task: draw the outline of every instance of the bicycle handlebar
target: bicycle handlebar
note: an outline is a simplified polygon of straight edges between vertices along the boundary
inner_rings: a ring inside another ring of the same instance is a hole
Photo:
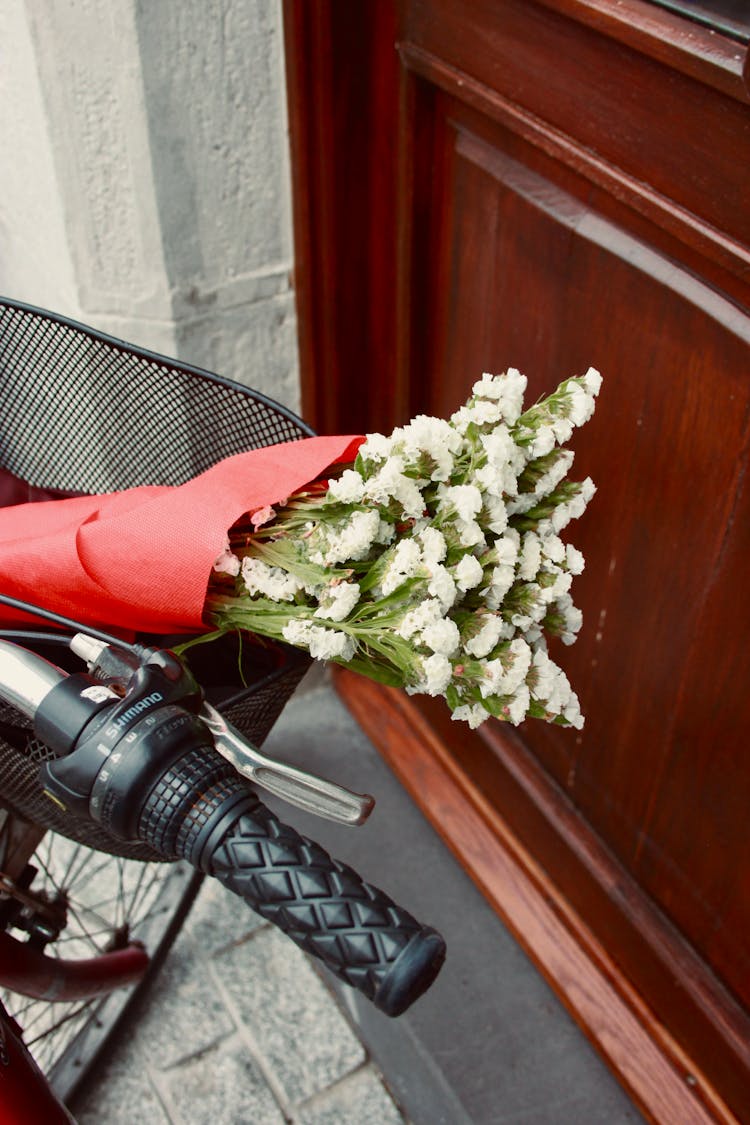
[[[190,751],[162,776],[144,805],[139,824],[139,837],[157,847],[164,848],[163,824],[170,820],[172,855],[186,859],[217,879],[268,921],[272,922],[308,953],[322,961],[335,975],[367,996],[381,1010],[392,1017],[401,1014],[431,985],[442,964],[446,948],[442,939],[431,927],[423,926],[379,889],[365,882],[352,868],[332,858],[324,849],[279,820],[236,776],[221,776],[222,766],[211,759],[216,752],[203,747],[201,754]],[[166,818],[165,808],[174,810]]]
[[[124,699],[98,679],[79,673],[68,676],[36,655],[0,641],[0,691],[33,718],[37,735],[60,756],[40,767],[47,795],[72,813],[90,817],[123,839],[141,839],[169,858],[183,858],[219,880],[345,982],[359,990],[387,1015],[398,1016],[430,986],[444,961],[445,945],[438,932],[422,924],[350,868],[331,858],[324,849],[277,819],[216,749],[209,728],[195,712],[203,699],[199,688],[173,653],[150,649],[133,675]]]

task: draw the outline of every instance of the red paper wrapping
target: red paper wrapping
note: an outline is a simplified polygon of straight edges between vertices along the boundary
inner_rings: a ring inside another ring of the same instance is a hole
[[[148,486],[109,494],[23,504],[0,510],[0,591],[87,624],[123,631],[168,634],[205,630],[203,611],[207,585],[214,562],[223,549],[228,529],[243,515],[280,502],[323,474],[334,464],[353,460],[362,437],[348,436],[310,438],[267,447],[228,458],[181,486]],[[0,622],[12,626],[30,618],[0,604]]]

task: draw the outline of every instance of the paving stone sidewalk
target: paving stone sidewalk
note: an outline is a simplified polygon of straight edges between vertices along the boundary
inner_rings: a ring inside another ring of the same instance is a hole
[[[206,881],[183,929],[155,982],[92,1082],[72,1108],[79,1125],[250,1125],[343,1125],[404,1125],[404,1119],[352,1027],[304,954],[286,938],[252,914],[242,902],[214,881]]]

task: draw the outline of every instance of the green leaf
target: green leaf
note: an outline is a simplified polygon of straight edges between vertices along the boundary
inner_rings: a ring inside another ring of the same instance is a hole
[[[481,701],[486,710],[494,717],[502,719],[506,719],[507,717],[504,712],[504,708],[508,706],[508,701],[507,697],[494,696],[490,696],[482,699]]]
[[[463,701],[457,687],[453,684],[449,684],[446,690],[445,697],[448,706],[452,712],[456,710],[457,707],[461,705]]]
[[[288,540],[276,540],[272,542],[255,542],[252,546],[252,555],[272,566],[276,566],[293,575],[306,585],[314,586],[328,584],[333,577],[344,576],[349,572],[319,566],[302,557],[296,545]]]
[[[404,687],[404,680],[400,673],[395,669],[366,658],[355,656],[350,661],[339,660],[335,662],[379,683],[389,686]]]

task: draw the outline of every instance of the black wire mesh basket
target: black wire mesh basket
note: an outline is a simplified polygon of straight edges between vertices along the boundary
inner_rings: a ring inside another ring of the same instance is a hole
[[[313,435],[313,431],[291,411],[258,392],[204,370],[138,348],[63,317],[0,296],[0,462],[6,503],[119,490],[142,485],[179,485],[232,454]],[[191,651],[191,666],[213,704],[256,745],[261,744],[310,664],[309,657],[288,646],[271,642],[241,645],[228,636],[206,656],[202,645]],[[25,818],[97,849],[132,858],[162,859],[146,845],[119,841],[91,822],[70,818],[42,795],[38,780],[39,762],[52,755],[35,737],[28,719],[9,705],[0,704],[0,803]],[[64,667],[59,646],[51,654],[37,638],[28,644]]]

